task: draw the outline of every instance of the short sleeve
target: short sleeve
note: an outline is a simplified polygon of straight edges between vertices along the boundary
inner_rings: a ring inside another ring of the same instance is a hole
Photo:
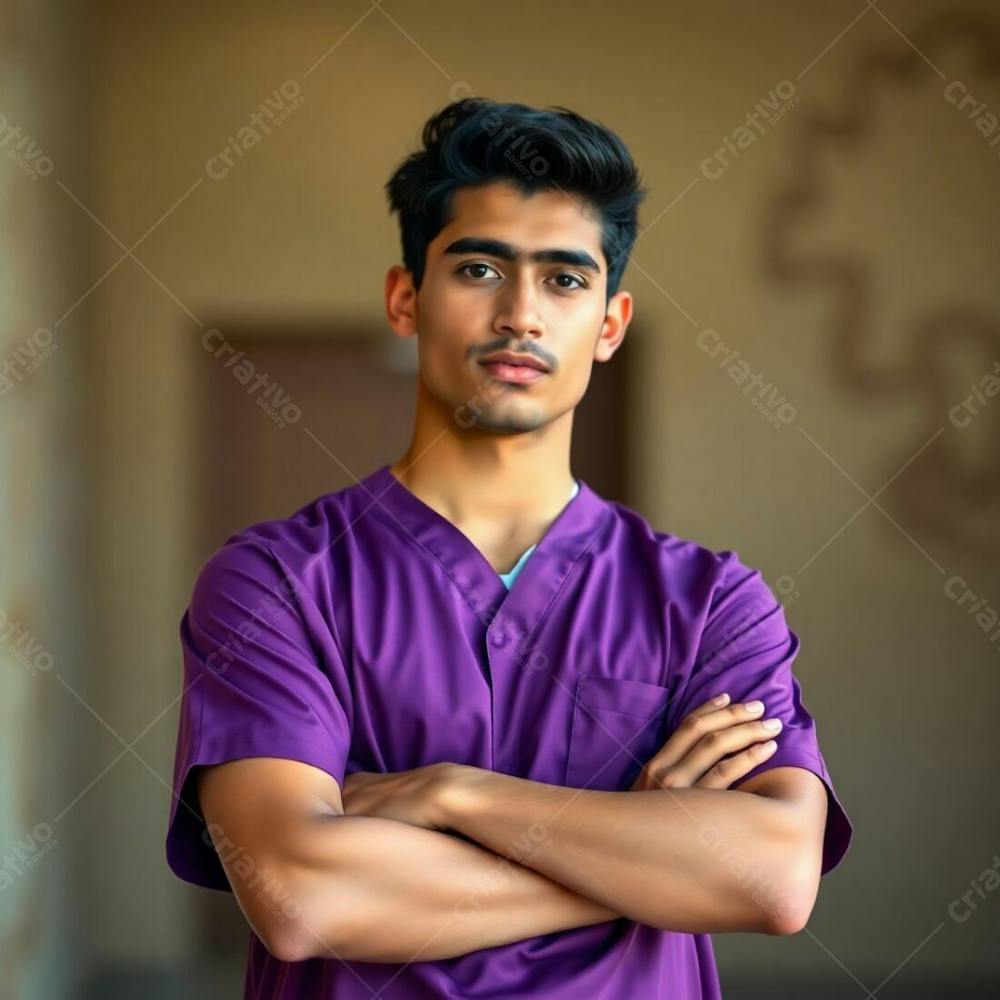
[[[212,555],[200,572],[180,624],[183,679],[173,777],[173,789],[166,842],[167,863],[178,877],[205,887],[232,891],[200,811],[192,770],[196,767],[251,757],[277,757],[302,761],[328,772],[343,786],[351,734],[350,689],[343,660],[328,624],[301,581],[288,572],[265,541],[237,536]]]
[[[778,746],[771,756],[733,784],[734,788],[762,771],[781,766],[800,766],[815,773],[827,787],[828,803],[821,873],[825,874],[837,866],[847,852],[853,836],[853,826],[838,796],[819,746],[815,722],[804,705],[799,684],[791,669],[801,644],[798,637],[786,624],[784,610],[759,572],[743,565],[734,553],[729,553],[719,588],[715,592],[698,647],[696,660],[675,718],[682,719],[691,711],[722,692],[729,692],[732,704],[757,699],[765,703],[764,717],[779,717],[784,725],[776,738]]]

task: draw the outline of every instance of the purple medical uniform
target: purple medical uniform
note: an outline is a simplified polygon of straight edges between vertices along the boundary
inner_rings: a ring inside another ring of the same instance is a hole
[[[528,557],[509,591],[482,553],[454,525],[415,496],[384,466],[354,486],[322,496],[287,518],[258,523],[230,537],[201,570],[180,625],[185,670],[166,849],[169,865],[178,876],[198,885],[232,891],[200,814],[190,772],[193,767],[260,755],[296,759],[325,770],[340,783],[352,771],[396,772],[440,761],[458,762],[551,784],[623,792],[690,711],[724,690],[737,702],[758,698],[784,723],[775,753],[740,781],[771,767],[798,766],[821,777],[829,802],[821,869],[825,875],[841,861],[852,839],[852,824],[837,797],[791,666],[800,644],[764,579],[729,550],[718,552],[652,528],[636,511],[601,497],[583,482]],[[721,996],[710,936],[661,930],[623,918],[439,960],[393,964],[318,958],[290,963],[277,960],[251,932],[245,997],[344,1000],[435,998],[548,998],[707,1000]]]

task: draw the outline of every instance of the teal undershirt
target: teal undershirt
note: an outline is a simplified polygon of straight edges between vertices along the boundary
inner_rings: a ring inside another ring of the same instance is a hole
[[[532,544],[520,557],[517,562],[509,572],[498,574],[507,589],[509,590],[533,551],[537,546]],[[572,500],[576,495],[579,490],[579,482],[574,481],[574,486],[569,499]]]

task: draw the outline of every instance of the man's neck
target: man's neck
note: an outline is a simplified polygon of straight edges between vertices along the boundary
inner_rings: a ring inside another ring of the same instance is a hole
[[[543,473],[530,464],[511,468],[479,463],[468,465],[427,461],[427,456],[416,461],[409,460],[407,453],[390,467],[392,474],[415,496],[453,524],[471,540],[498,572],[507,572],[526,549],[538,542],[549,526],[569,502],[576,483],[567,465],[558,471],[550,465]]]

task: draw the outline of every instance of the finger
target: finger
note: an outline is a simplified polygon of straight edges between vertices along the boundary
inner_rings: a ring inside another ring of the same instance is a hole
[[[728,704],[731,696],[727,693],[723,693],[705,702],[693,710],[689,715],[700,716],[707,715],[724,707]]]
[[[763,703],[757,702],[741,703],[699,714],[697,710],[687,715],[676,730],[649,763],[661,769],[671,768],[680,763],[699,741],[709,734],[748,722],[761,716],[764,710]]]
[[[702,737],[682,760],[673,767],[682,781],[692,785],[725,757],[776,737],[781,732],[781,719],[766,719],[736,725],[709,733]]]
[[[740,779],[773,754],[777,748],[777,741],[771,740],[765,743],[759,743],[733,756],[720,761],[707,771],[703,777],[696,783],[695,787],[722,790],[728,789],[734,782]]]
[[[648,787],[654,787],[655,781],[652,776],[646,769],[655,764],[662,768],[669,766],[668,762],[671,757],[668,751],[665,755],[669,741],[643,767],[632,786],[628,790],[643,790]],[[718,711],[726,706],[731,698],[727,691],[703,703],[692,711],[686,718],[704,717]]]

